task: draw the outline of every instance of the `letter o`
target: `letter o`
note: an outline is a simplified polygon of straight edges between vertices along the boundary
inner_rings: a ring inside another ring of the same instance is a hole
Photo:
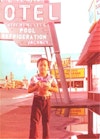
[[[15,15],[15,13],[14,15],[15,10],[14,6],[10,5],[7,5],[5,9],[5,19],[10,21],[14,19]],[[11,10],[11,16],[9,16],[9,10]]]

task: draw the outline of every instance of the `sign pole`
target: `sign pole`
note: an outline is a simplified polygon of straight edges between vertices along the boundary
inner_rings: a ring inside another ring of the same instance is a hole
[[[57,37],[55,28],[53,23],[51,22],[48,23],[50,28],[52,40],[53,42],[53,46],[55,54],[56,60],[58,67],[59,74],[61,81],[61,83],[64,95],[64,100],[63,98],[64,103],[69,103],[70,101],[68,89],[65,77],[64,73],[64,69],[63,68],[61,59],[60,55],[60,51]]]

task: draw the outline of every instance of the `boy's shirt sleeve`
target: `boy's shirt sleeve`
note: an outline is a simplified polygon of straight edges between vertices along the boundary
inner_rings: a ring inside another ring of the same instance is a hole
[[[52,76],[52,81],[51,85],[53,86],[57,86],[57,80],[53,77]]]
[[[30,80],[30,85],[34,85],[33,86],[38,82],[37,76],[33,76]],[[33,91],[34,95],[38,95],[40,93],[37,91]]]
[[[30,81],[30,85],[33,85],[38,82],[38,81],[36,77],[37,76],[33,76]]]

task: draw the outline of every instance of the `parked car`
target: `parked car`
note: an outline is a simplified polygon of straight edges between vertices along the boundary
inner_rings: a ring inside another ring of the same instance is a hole
[[[5,87],[5,83],[6,83],[5,79],[0,79],[0,88],[4,88]]]
[[[18,80],[14,80],[13,82],[14,88],[23,88],[24,85],[22,81]]]

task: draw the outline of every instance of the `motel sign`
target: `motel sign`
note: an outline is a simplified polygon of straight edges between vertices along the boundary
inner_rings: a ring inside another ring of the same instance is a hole
[[[42,46],[50,46],[54,45],[52,43],[51,35],[48,23],[51,22],[56,23],[60,23],[61,16],[60,13],[60,3],[52,3],[40,1],[41,2],[34,0],[36,1],[28,0],[13,0],[15,1],[9,0],[1,0],[0,7],[1,10],[0,15],[0,22],[4,23],[6,26],[8,30],[8,32],[4,32],[0,34],[0,40],[12,40],[16,42],[19,46],[33,47]]]

